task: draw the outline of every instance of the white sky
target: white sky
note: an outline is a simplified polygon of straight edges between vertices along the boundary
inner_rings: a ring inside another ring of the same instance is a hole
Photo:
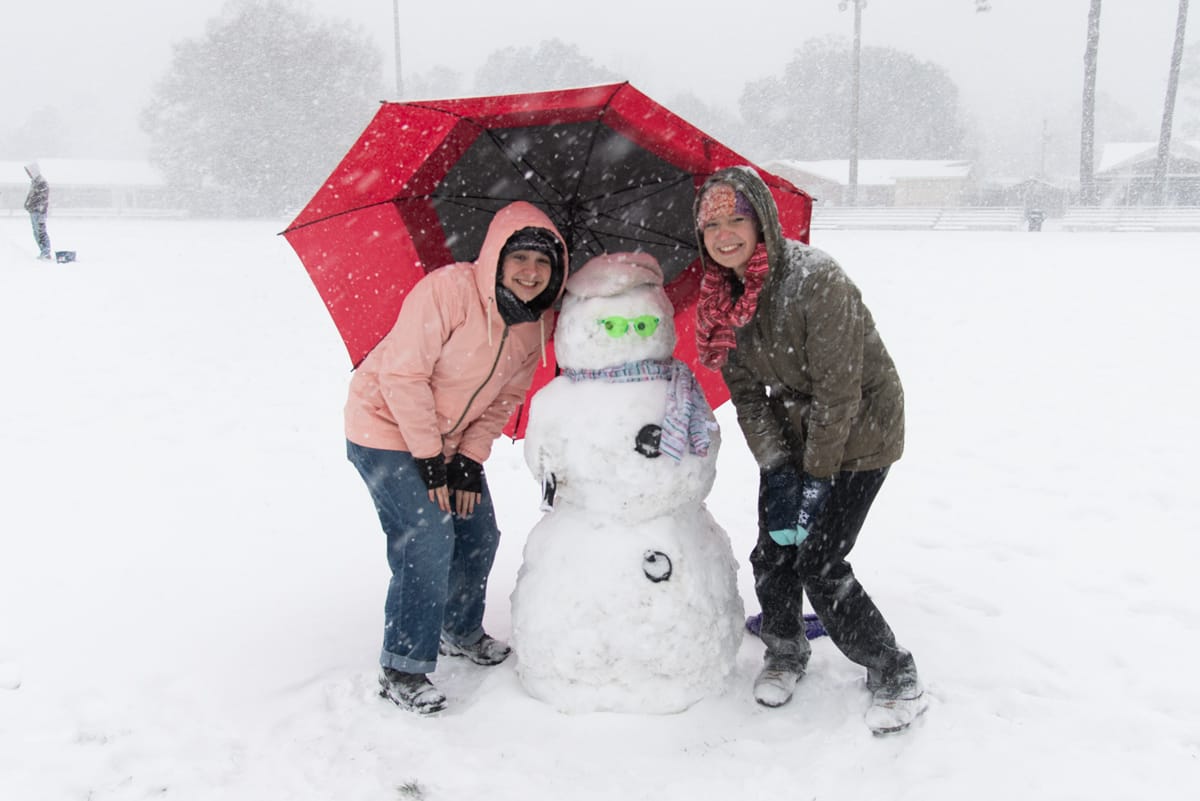
[[[769,2],[657,4],[641,0],[610,0],[601,4],[576,4],[553,0],[403,2],[401,42],[404,74],[421,73],[441,63],[463,73],[467,86],[485,55],[500,47],[536,44],[552,36],[580,46],[584,54],[622,74],[642,90],[663,101],[686,89],[732,110],[745,82],[781,73],[796,47],[811,36],[852,33],[852,12],[839,12],[837,0],[773,0]],[[205,22],[220,10],[223,0],[165,3],[160,0],[112,0],[104,3],[48,0],[7,5],[5,15],[6,42],[0,49],[0,74],[6,75],[2,105],[13,127],[39,105],[57,106],[69,120],[103,117],[95,132],[97,142],[112,140],[111,130],[137,135],[136,115],[169,62],[171,43],[203,35]],[[863,43],[894,47],[949,68],[968,105],[992,119],[1039,118],[1079,102],[1088,0],[992,0],[992,12],[976,14],[973,0],[872,0],[863,15]],[[1125,104],[1156,133],[1178,9],[1176,0],[1105,0],[1102,19],[1099,89]],[[393,86],[393,3],[388,0],[313,0],[310,7],[318,16],[351,19],[375,35],[383,49],[387,86]],[[1187,41],[1196,42],[1200,22],[1193,20]]]

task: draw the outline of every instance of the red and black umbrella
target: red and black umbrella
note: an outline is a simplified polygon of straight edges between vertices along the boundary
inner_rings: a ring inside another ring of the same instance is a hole
[[[355,367],[392,327],[407,292],[425,272],[455,261],[475,260],[494,212],[517,199],[542,207],[567,239],[573,268],[602,252],[643,250],[655,256],[662,266],[676,314],[679,343],[676,356],[695,366],[694,316],[700,269],[691,208],[696,188],[717,169],[751,163],[629,85],[622,83],[577,89],[463,99],[385,103],[316,194],[283,233],[303,263],[340,332]],[[812,198],[785,180],[756,167],[776,198],[785,234],[807,242]],[[729,397],[720,375],[701,368],[694,370],[714,409]],[[531,393],[555,375],[553,363],[536,374]],[[520,437],[524,427],[519,409],[507,432]]]

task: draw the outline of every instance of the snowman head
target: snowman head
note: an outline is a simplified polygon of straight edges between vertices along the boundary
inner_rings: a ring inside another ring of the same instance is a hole
[[[673,321],[674,310],[663,288],[662,269],[652,255],[641,253],[614,253],[596,256],[572,273],[566,284],[562,308],[555,334],[556,358],[561,365],[573,369],[597,369],[650,359],[663,360],[671,358],[676,344],[676,334]]]

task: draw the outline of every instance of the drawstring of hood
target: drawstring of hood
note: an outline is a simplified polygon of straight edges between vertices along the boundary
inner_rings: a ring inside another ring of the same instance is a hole
[[[487,332],[489,349],[494,345],[492,319],[493,298],[489,296],[487,299],[486,308]]]
[[[546,338],[544,318],[539,316],[539,336],[541,359],[541,366],[546,368],[547,364]]]

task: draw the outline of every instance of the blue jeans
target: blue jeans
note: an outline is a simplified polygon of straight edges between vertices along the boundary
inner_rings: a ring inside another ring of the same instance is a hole
[[[47,217],[47,213],[35,212],[30,212],[31,223],[34,237],[40,249],[40,256],[49,256],[51,247],[46,225]]]
[[[384,606],[385,624],[380,666],[408,673],[430,673],[436,668],[440,636],[459,646],[473,645],[483,636],[482,624],[488,579],[500,538],[486,476],[483,483],[482,498],[469,519],[442,512],[430,498],[410,452],[372,449],[347,441],[347,455],[367,485],[385,534],[391,576]]]

